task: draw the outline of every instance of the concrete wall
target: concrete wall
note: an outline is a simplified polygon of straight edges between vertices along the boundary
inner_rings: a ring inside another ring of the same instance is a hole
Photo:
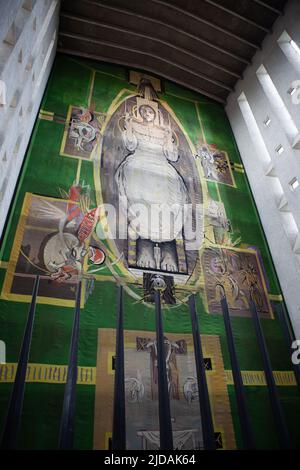
[[[267,238],[282,289],[296,335],[300,337],[300,186],[293,190],[289,183],[296,177],[300,184],[300,147],[299,143],[300,119],[300,83],[295,82],[300,79],[300,54],[291,46],[290,39],[294,40],[300,48],[300,0],[290,0],[287,5],[284,15],[275,23],[272,34],[268,35],[261,50],[257,52],[251,64],[228,98],[226,109],[249,180]],[[293,96],[287,91],[294,87]],[[268,116],[270,120],[269,125],[264,124]],[[279,146],[283,147],[282,153],[278,153]]]
[[[2,232],[24,156],[31,134],[55,55],[59,13],[59,0],[0,0],[0,236]]]

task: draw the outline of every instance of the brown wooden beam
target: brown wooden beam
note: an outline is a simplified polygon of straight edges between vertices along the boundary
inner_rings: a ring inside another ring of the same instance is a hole
[[[282,11],[277,8],[274,7],[270,5],[263,1],[259,0],[251,0],[254,2],[275,13],[279,15],[282,15]]]
[[[218,2],[221,0],[216,1],[212,0],[203,0],[205,1],[211,5],[221,10],[226,12],[235,17],[253,26],[258,29],[262,30],[266,33],[271,33],[270,29],[242,15],[226,7],[225,7]]]
[[[107,9],[113,11],[117,14],[122,13],[135,18],[140,18],[148,22],[152,23],[155,31],[155,26],[159,27],[161,26],[166,27],[171,30],[178,34],[188,37],[204,45],[216,50],[229,57],[244,64],[249,65],[250,61],[246,58],[240,55],[230,51],[196,35],[193,34],[186,31],[181,28],[176,27],[170,24],[167,24],[164,22],[151,17],[127,10],[127,9],[109,5],[100,1],[92,0],[82,0],[81,4],[85,4],[84,3]]]
[[[62,11],[60,17],[68,19],[74,21],[80,22],[85,24],[108,29],[112,31],[119,31],[138,38],[145,38],[150,40],[154,42],[162,44],[172,48],[181,53],[190,57],[213,67],[223,72],[236,78],[241,79],[242,77],[241,75],[217,63],[207,59],[200,55],[197,55],[192,52],[188,50],[175,45],[172,43],[144,33],[139,33],[129,30],[129,29],[90,19],[91,18],[85,18]],[[66,32],[63,27],[61,31]]]
[[[121,50],[132,52],[135,54],[145,56],[151,57],[166,63],[166,64],[174,66],[180,70],[182,70],[194,76],[210,83],[218,87],[228,91],[233,91],[233,88],[228,86],[217,80],[212,79],[204,74],[197,72],[195,72],[189,68],[174,62],[165,58],[149,52],[118,44],[108,41],[100,40],[85,36],[72,33],[68,33],[61,31],[60,33],[60,37],[67,37],[71,39],[74,39],[91,44],[95,44],[103,46],[107,46]]]
[[[163,0],[150,0],[154,3],[163,5],[178,12],[181,15],[189,17],[194,19],[222,33],[233,38],[237,41],[247,45],[257,50],[261,47],[259,45],[239,36],[232,32],[207,20],[184,9],[166,2]]]

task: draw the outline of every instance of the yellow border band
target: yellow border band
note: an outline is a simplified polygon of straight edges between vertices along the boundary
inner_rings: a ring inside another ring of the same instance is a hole
[[[31,383],[45,383],[60,384],[66,382],[68,366],[66,365],[49,364],[29,363],[27,369],[26,382]],[[244,386],[266,386],[265,376],[263,371],[249,371],[245,370],[241,372]],[[96,385],[96,367],[88,366],[79,366],[77,384],[80,385]],[[293,371],[273,371],[275,382],[277,386],[296,386],[296,380]],[[5,364],[0,364],[0,383],[10,383],[14,382],[17,368],[17,363],[7,363]],[[225,370],[225,373],[227,385],[233,385],[233,376],[231,370]],[[108,352],[108,370],[110,374],[115,374],[111,368],[112,358],[116,352]],[[214,371],[207,371],[208,374]]]

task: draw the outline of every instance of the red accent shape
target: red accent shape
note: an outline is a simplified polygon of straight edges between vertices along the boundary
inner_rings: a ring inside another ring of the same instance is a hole
[[[84,217],[84,218],[81,223],[78,230],[78,238],[81,243],[83,243],[90,235],[94,227],[97,218],[97,214],[98,208],[94,208],[94,209],[88,212]]]

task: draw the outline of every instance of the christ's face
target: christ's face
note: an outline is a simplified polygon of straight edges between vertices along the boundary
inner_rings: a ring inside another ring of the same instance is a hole
[[[140,114],[143,119],[143,121],[149,122],[153,122],[155,118],[155,112],[152,107],[145,105],[140,107]]]

